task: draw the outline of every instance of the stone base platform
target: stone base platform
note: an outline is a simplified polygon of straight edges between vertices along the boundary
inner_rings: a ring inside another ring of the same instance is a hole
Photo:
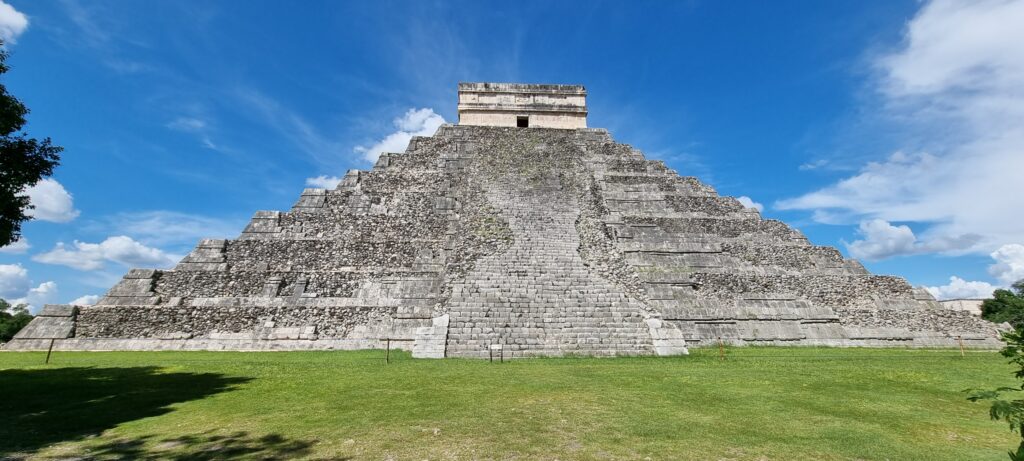
[[[161,339],[135,338],[126,339],[106,338],[71,338],[54,340],[53,350],[66,351],[268,351],[384,349],[387,343],[383,340],[353,339],[281,340],[251,339]],[[13,351],[46,351],[49,347],[50,339],[27,339],[11,341],[4,346],[4,350]],[[413,349],[413,341],[392,341],[390,348],[409,351]]]

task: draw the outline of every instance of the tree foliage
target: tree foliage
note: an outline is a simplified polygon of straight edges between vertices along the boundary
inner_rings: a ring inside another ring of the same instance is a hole
[[[14,306],[4,299],[0,299],[0,342],[5,342],[11,340],[13,336],[32,320],[33,316],[28,313],[27,305],[21,304]]]
[[[31,138],[21,130],[26,122],[25,116],[30,112],[24,104],[8,92],[5,85],[0,84],[0,248],[17,240],[21,234],[21,223],[28,219],[26,212],[32,208],[25,190],[45,177],[50,176],[60,160],[59,154],[63,149],[52,144],[48,137],[41,140]],[[9,70],[6,62],[8,52],[0,47],[0,76]]]
[[[1012,432],[1016,432],[1021,435],[1022,440],[1016,451],[1007,452],[1012,461],[1024,461],[1024,398],[1009,399],[1005,396],[1021,394],[1013,394],[1024,390],[1024,328],[1019,327],[1012,331],[1006,332],[1001,337],[1006,344],[1000,353],[1010,359],[1010,363],[1017,366],[1017,371],[1013,374],[1017,379],[1023,381],[1019,387],[1004,387],[991,390],[967,390],[970,394],[968,399],[972,401],[991,401],[992,403],[989,413],[992,420],[1000,420],[1006,422]],[[1023,283],[1019,282],[1013,285],[1018,289]]]
[[[1016,328],[1020,328],[1024,327],[1024,280],[1020,280],[1012,285],[1012,290],[1001,289],[997,290],[993,293],[993,298],[985,300],[982,305],[982,317],[995,323],[1007,322]]]

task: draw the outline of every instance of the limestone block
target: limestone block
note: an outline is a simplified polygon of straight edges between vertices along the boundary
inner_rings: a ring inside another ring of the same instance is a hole
[[[854,260],[846,260],[844,263],[845,267],[852,273],[867,275],[869,273],[865,267],[858,261]]]
[[[313,325],[308,325],[306,326],[284,327],[279,327],[271,328],[270,339],[302,339],[307,340],[312,339],[316,339],[316,327]]]
[[[40,316],[32,319],[32,321],[18,332],[14,337],[15,340],[34,339],[65,339],[73,336],[75,324],[71,317],[46,317]]]
[[[394,277],[385,281],[390,284],[386,287],[386,292],[388,297],[397,298],[436,298],[440,292],[441,285],[442,281],[436,277],[420,277],[409,276],[405,277]]]
[[[226,245],[224,240],[203,239],[198,246],[176,266],[175,270],[226,270],[227,266],[225,263],[225,251]]]
[[[279,225],[280,212],[274,211],[257,211],[252,218],[247,226],[242,232],[246,234],[253,234],[274,233],[282,231]]]
[[[444,358],[449,330],[450,318],[449,314],[431,319],[431,325],[417,328],[415,332],[415,340],[413,344],[412,355],[416,358]]]
[[[254,332],[230,332],[214,331],[209,334],[209,339],[220,340],[251,340],[256,338]]]
[[[339,184],[339,188],[355,188],[359,183],[361,179],[362,171],[354,169],[347,171],[345,176]]]
[[[796,341],[805,339],[803,328],[798,322],[790,321],[746,321],[738,324],[741,338],[748,341]]]
[[[283,281],[282,277],[276,276],[269,278],[264,284],[262,295],[268,297],[275,297],[279,295],[280,287]]]
[[[915,300],[922,301],[936,301],[933,295],[924,287],[913,287],[913,296]]]
[[[851,339],[873,339],[896,340],[911,340],[915,337],[910,331],[902,328],[852,328],[848,327],[846,330],[846,336]]]
[[[440,197],[434,197],[434,208],[440,211],[449,210],[453,210],[457,209],[457,202],[455,198],[449,197]]]
[[[114,297],[131,296],[135,297],[144,296],[151,296],[154,280],[152,279],[135,278],[131,279],[125,278],[120,281],[117,285],[110,289],[106,295],[108,297]]]
[[[155,277],[157,271],[153,269],[130,269],[128,273],[122,278],[127,279],[151,279]]]
[[[660,356],[679,355],[687,355],[688,351],[685,338],[683,332],[677,327],[669,322],[665,322],[660,319],[654,318],[650,318],[645,321],[648,327],[656,354]]]
[[[835,339],[840,340],[848,337],[844,328],[838,323],[811,323],[801,322],[801,327],[804,338],[812,340],[822,340]]]
[[[694,342],[705,341],[716,341],[720,338],[724,340],[737,340],[742,337],[742,333],[736,322],[723,322],[719,323],[707,322],[693,322],[693,337],[687,337],[686,339]]]
[[[78,311],[78,307],[73,305],[62,305],[48,304],[43,306],[38,315],[40,317],[74,317]]]
[[[315,212],[320,211],[325,207],[327,192],[325,189],[317,188],[306,188],[292,207],[292,211]]]
[[[156,296],[109,296],[109,295],[100,299],[95,305],[131,306],[132,305],[156,305],[160,303],[162,297]]]
[[[888,309],[907,310],[920,309],[923,303],[920,302],[914,299],[890,298],[877,298],[874,303],[879,309]]]
[[[227,271],[229,266],[225,263],[196,263],[182,262],[175,266],[175,271],[199,271],[222,272]]]

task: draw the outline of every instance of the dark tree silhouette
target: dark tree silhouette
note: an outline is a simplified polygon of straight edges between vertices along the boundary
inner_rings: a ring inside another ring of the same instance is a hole
[[[0,343],[11,340],[13,336],[31,321],[33,317],[28,311],[28,306],[24,304],[15,305],[13,306],[6,300],[0,298]]]
[[[143,436],[138,438],[117,440],[89,449],[88,458],[98,460],[175,461],[207,461],[242,460],[280,461],[306,457],[312,453],[313,441],[291,440],[277,434],[253,436],[245,432],[237,432],[226,435],[215,435],[201,434],[159,439],[153,436]],[[351,458],[331,458],[331,461],[343,461]]]
[[[201,399],[214,394],[230,391],[250,381],[247,377],[229,376],[213,373],[167,372],[156,367],[80,367],[0,370],[0,389],[7,398],[0,399],[0,449],[0,459],[20,458],[41,448],[55,443],[79,440],[102,432],[125,422],[170,413],[174,404]]]
[[[1016,328],[1024,327],[1024,280],[1020,280],[1013,284],[1011,290],[1003,289],[994,290],[993,298],[985,300],[982,305],[982,317],[995,323],[1007,322]]]
[[[8,92],[4,84],[0,83],[0,248],[18,240],[21,234],[21,223],[28,219],[26,212],[32,208],[28,196],[24,194],[26,188],[35,184],[43,178],[51,175],[60,160],[59,154],[63,149],[52,144],[49,138],[38,140],[30,137],[21,130],[26,122],[25,116],[29,113],[28,107]],[[10,70],[6,63],[8,54],[0,40],[0,76]]]

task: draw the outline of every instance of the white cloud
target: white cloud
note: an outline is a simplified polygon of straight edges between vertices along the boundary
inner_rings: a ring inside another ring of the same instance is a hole
[[[1007,286],[1024,279],[1024,245],[1018,244],[1008,244],[1001,247],[990,255],[997,262],[989,267],[989,273],[1003,284]]]
[[[876,219],[861,221],[857,233],[865,238],[845,244],[851,255],[856,258],[870,261],[874,261],[896,256],[938,252],[943,253],[950,253],[961,252],[974,246],[981,237],[976,235],[964,235],[956,237],[940,236],[928,241],[919,241],[909,226],[903,225],[895,226],[884,220]]]
[[[30,199],[30,203],[35,207],[25,213],[37,220],[62,223],[71,221],[81,213],[73,207],[72,195],[66,191],[60,183],[51,178],[46,178],[25,190]]]
[[[432,136],[445,121],[443,117],[437,114],[430,107],[420,109],[409,109],[404,115],[393,120],[393,124],[398,129],[369,147],[363,146],[358,146],[353,150],[362,155],[364,159],[370,162],[375,162],[383,152],[404,152],[410,140],[415,136]]]
[[[58,287],[56,283],[52,281],[48,281],[42,283],[36,287],[31,289],[22,297],[10,300],[11,305],[26,304],[30,312],[36,313],[43,305],[53,303],[58,294]]]
[[[12,6],[0,0],[0,38],[6,44],[15,43],[17,38],[26,30],[29,24],[28,18],[22,13],[13,8]]]
[[[877,58],[874,63],[880,74],[875,86],[882,99],[878,120],[890,124],[886,128],[905,135],[904,142],[911,143],[915,133],[928,133],[930,138],[942,140],[927,153],[894,153],[888,159],[864,165],[858,173],[822,189],[775,204],[781,209],[813,210],[815,219],[847,223],[873,219],[920,223],[924,230],[920,237],[924,242],[963,241],[973,235],[982,236],[967,251],[986,254],[1005,244],[1016,243],[1024,233],[1024,214],[1013,212],[1019,208],[1019,187],[1010,172],[1024,171],[1024,46],[1014,46],[1024,42],[1024,2],[997,0],[973,1],[937,0],[926,3],[907,26],[904,43],[895,52]]]
[[[306,179],[305,184],[311,187],[327,189],[334,189],[341,182],[343,178],[334,176],[321,175],[316,177]]]
[[[34,256],[33,260],[44,263],[62,265],[81,270],[96,270],[104,267],[105,262],[114,262],[134,267],[150,267],[165,268],[173,265],[182,257],[166,253],[160,249],[148,247],[126,236],[115,236],[98,243],[90,243],[75,241],[72,249],[68,249],[63,242],[58,243],[53,250]]]
[[[0,247],[0,253],[13,254],[22,254],[32,247],[25,236],[16,241],[3,247]]]
[[[741,196],[736,198],[744,207],[757,210],[758,212],[762,212],[764,208],[762,204],[754,201],[748,196]]]
[[[888,81],[887,91],[897,95],[942,93],[952,89],[1009,88],[1024,79],[1024,48],[1011,45],[1024,43],[1024,2],[1013,0],[936,0],[926,4],[908,25],[903,50],[881,58],[877,64],[887,73]]]
[[[1024,279],[1024,245],[1018,244],[1006,244],[990,254],[996,262],[988,267],[989,273],[999,281],[1002,285],[993,285],[987,282],[977,281],[967,281],[955,276],[950,277],[950,283],[944,286],[926,287],[937,299],[947,299],[962,298],[969,299],[990,298],[995,289],[1008,287],[1017,281]]]
[[[940,300],[953,299],[978,299],[991,298],[993,291],[998,288],[986,282],[974,281],[967,281],[955,276],[951,276],[949,284],[941,286],[931,286],[925,287],[934,297]]]
[[[28,304],[31,312],[45,304],[51,302],[57,294],[57,284],[52,281],[44,282],[33,288],[26,269],[19,264],[12,265],[0,265],[0,298],[5,298],[11,305]]]
[[[865,238],[861,240],[857,240],[846,245],[852,256],[856,258],[868,260],[875,260],[894,255],[911,253],[916,239],[911,229],[907,226],[893,226],[884,220],[876,219],[860,223],[859,231]]]
[[[226,219],[162,210],[120,213],[106,217],[100,221],[88,223],[85,228],[92,232],[129,236],[147,245],[161,245],[193,244],[204,238],[232,238],[238,235],[245,226],[246,220]]]
[[[68,304],[82,306],[92,305],[96,303],[100,299],[100,295],[84,295],[69,302]]]
[[[19,264],[11,265],[0,265],[0,297],[9,300],[14,298],[21,297],[30,289],[30,282],[28,275],[28,271]]]

